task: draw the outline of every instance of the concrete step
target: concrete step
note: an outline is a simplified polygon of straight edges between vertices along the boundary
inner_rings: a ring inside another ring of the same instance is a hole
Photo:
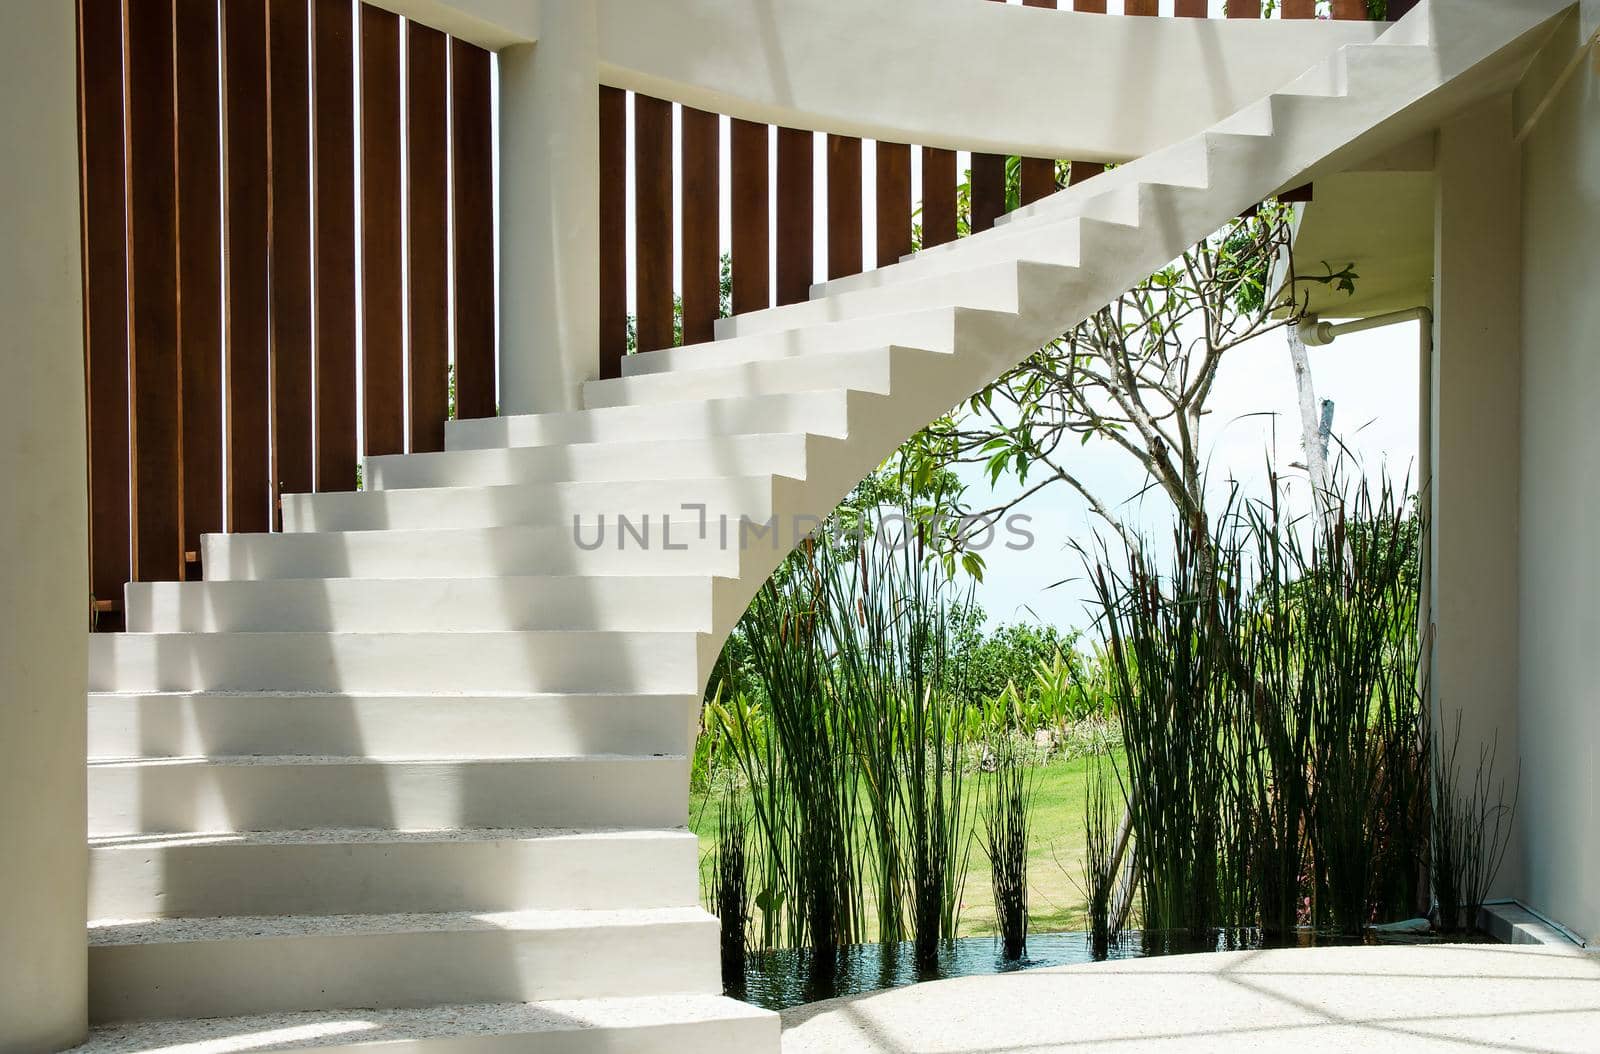
[[[647,514],[654,519],[695,517],[702,511],[764,520],[773,512],[774,490],[782,478],[803,478],[806,466],[803,454],[775,475],[748,476],[736,474],[740,466],[730,466],[730,476],[678,481],[638,481],[576,482],[477,486],[455,482],[447,472],[421,489],[395,489],[357,492],[284,495],[283,528],[288,533],[365,531],[395,529],[453,529],[525,525],[571,526],[624,516],[637,523]],[[510,451],[441,454],[458,462]]]
[[[955,271],[911,277],[903,281],[843,290],[829,296],[732,316],[721,321],[717,334],[723,340],[800,330],[812,326],[922,311],[934,306],[1000,311],[1015,311],[1015,259],[981,262],[977,266],[965,265]],[[1077,217],[1056,224],[1049,260],[1074,267],[1080,261]]]
[[[88,750],[90,759],[271,755],[337,755],[382,760],[417,758],[458,759],[614,754],[625,755],[685,754],[690,751],[701,695],[557,694],[453,695],[174,692],[170,693],[95,693],[88,696]]]
[[[743,361],[698,369],[686,369],[585,382],[583,390],[586,403],[593,406],[695,401],[741,393],[818,390],[836,388],[888,395],[893,360],[919,356],[924,358],[941,352],[894,346],[884,346],[866,350],[797,354],[786,358]]]
[[[89,691],[99,692],[265,691],[331,693],[586,693],[603,692],[691,694],[701,691],[701,669],[708,669],[716,651],[708,635],[678,632],[540,630],[511,632],[336,633],[329,632],[93,634],[89,641]]]
[[[407,832],[352,829],[321,829],[233,834],[184,833],[95,839],[90,846],[89,919],[123,920],[186,917],[372,914],[418,912],[629,909],[691,907],[698,903],[698,840],[692,832],[681,830],[464,829],[441,832]]]
[[[735,319],[719,320],[718,338],[709,342],[626,356],[622,363],[622,377],[627,378],[649,373],[697,369],[737,362],[871,351],[896,344],[946,352],[955,350],[955,322],[962,312],[973,309],[933,304],[901,312],[866,315],[790,329],[738,335],[730,328]],[[714,400],[762,398],[758,389],[709,395]],[[777,391],[795,397],[823,389],[801,388]]]
[[[843,437],[847,431],[846,394],[837,390],[709,400],[697,405],[625,406],[451,421],[446,421],[446,452],[558,446],[579,443],[632,440],[644,435],[664,439],[798,432]],[[625,374],[635,362],[664,352],[627,356],[622,364]]]
[[[353,1007],[397,1007],[680,994],[712,995],[720,992],[717,921],[697,907],[653,910],[253,917],[161,920],[94,925],[89,932],[90,1019],[95,1022],[188,1017],[209,1017]]]
[[[366,490],[384,490],[414,487],[460,486],[572,481],[582,482],[677,480],[780,474],[793,476],[804,474],[805,437],[803,432],[771,432],[671,439],[638,438],[631,442],[609,442],[507,449],[465,458],[456,452],[368,456],[363,479]]]
[[[152,758],[91,761],[88,771],[88,832],[91,837],[192,832],[289,831],[328,827],[437,832],[465,828],[623,827],[668,828],[686,825],[689,770],[684,756],[588,756],[450,760],[386,760],[341,756],[283,756]]]
[[[356,1054],[679,1054],[748,1054],[779,1049],[779,1015],[722,996],[673,995],[650,997],[554,1000],[529,1003],[469,1004],[410,1009],[337,1010],[110,1025],[95,1028],[77,1054],[129,1054],[164,1051],[174,1054],[225,1054],[241,1050],[259,1054],[299,1054],[336,1048]]]
[[[272,534],[224,534],[203,536],[204,566],[207,580],[224,581],[300,578],[494,578],[567,575],[736,576],[739,570],[738,551],[721,545],[713,532],[700,539],[701,525],[693,512],[682,512],[669,521],[648,512],[643,523],[628,519],[632,532],[621,531],[619,517],[611,514],[595,524],[563,525]]]
[[[695,576],[535,576],[531,577],[398,579],[350,578],[130,583],[125,592],[128,631],[136,633],[318,631],[337,632],[506,631],[572,629],[706,632],[711,628],[712,580]]]

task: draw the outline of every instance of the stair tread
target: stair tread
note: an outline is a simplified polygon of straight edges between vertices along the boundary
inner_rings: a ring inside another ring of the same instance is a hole
[[[87,693],[89,698],[108,699],[117,697],[172,699],[188,698],[259,699],[305,699],[320,698],[332,700],[358,699],[401,700],[438,700],[442,702],[458,702],[464,700],[514,701],[521,700],[540,701],[556,699],[587,698],[608,700],[635,699],[667,700],[699,697],[697,693],[636,691],[514,692],[420,692],[343,691],[331,692],[305,691],[276,691],[268,689],[197,689],[193,690],[138,690],[120,691],[92,690]]]
[[[317,845],[505,842],[683,840],[697,837],[686,828],[580,828],[548,827],[544,828],[466,828],[410,830],[375,828],[326,828],[237,832],[207,831],[149,834],[131,834],[90,837],[90,849],[141,851],[156,849],[205,846]]]
[[[596,1029],[622,1029],[648,1026],[768,1018],[771,1013],[726,997],[704,994],[543,1001],[535,1003],[464,1004],[413,1009],[362,1009],[283,1013],[238,1017],[145,1022],[95,1028],[79,1051],[88,1054],[131,1054],[169,1050],[186,1054],[224,1054],[247,1051],[257,1054],[360,1043],[480,1036],[550,1033]]]
[[[532,932],[637,925],[714,924],[714,918],[698,906],[686,907],[630,909],[535,909],[505,912],[464,912],[328,915],[239,916],[95,921],[88,925],[89,945],[99,947],[226,940],[425,933],[496,932]]]
[[[599,761],[647,762],[682,761],[686,756],[679,754],[635,754],[594,753],[590,754],[518,755],[487,757],[461,756],[426,756],[391,758],[376,758],[360,755],[323,755],[305,754],[283,755],[205,755],[101,757],[89,759],[88,768],[125,767],[228,766],[308,766],[357,764],[390,767],[413,765],[491,765],[533,763],[577,763]]]

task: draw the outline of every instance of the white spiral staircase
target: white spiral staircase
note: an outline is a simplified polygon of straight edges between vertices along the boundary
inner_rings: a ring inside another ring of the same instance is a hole
[[[1501,0],[1428,0],[1375,44],[1350,47],[1210,130],[1012,214],[996,229],[821,289],[810,302],[725,320],[715,343],[630,357],[621,379],[588,383],[581,412],[450,423],[446,453],[369,458],[366,492],[286,498],[284,534],[206,538],[206,582],[129,585],[128,633],[91,638],[90,751],[92,1049],[298,1050],[329,1046],[441,1051],[772,1051],[778,1044],[777,1018],[720,996],[716,921],[697,906],[697,840],[685,829],[692,736],[702,690],[722,639],[782,552],[766,538],[739,547],[737,523],[822,515],[906,436],[1265,196],[1425,131],[1514,62],[1546,14]]]

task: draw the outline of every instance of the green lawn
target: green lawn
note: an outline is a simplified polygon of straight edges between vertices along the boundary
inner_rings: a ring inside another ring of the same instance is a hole
[[[1093,759],[1079,759],[1051,762],[1034,769],[1034,796],[1031,814],[1029,875],[1031,931],[1037,932],[1084,929],[1084,898],[1079,889],[1084,843],[1084,819],[1086,786]],[[974,844],[960,919],[960,935],[991,935],[996,930],[987,859],[978,840]],[[699,836],[702,854],[714,848],[716,809],[706,806],[704,795],[691,798],[691,826]],[[978,795],[979,781],[988,777],[967,777],[968,794]],[[982,824],[975,806],[967,811],[975,823]]]

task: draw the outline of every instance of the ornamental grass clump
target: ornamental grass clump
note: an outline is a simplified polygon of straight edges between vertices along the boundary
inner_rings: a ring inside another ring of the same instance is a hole
[[[994,735],[991,749],[995,769],[984,784],[982,842],[990,863],[992,891],[1004,959],[1019,960],[1025,953],[1028,922],[1028,859],[1029,815],[1033,793],[1033,769],[1015,737],[1002,731]]]
[[[712,874],[712,896],[714,911],[720,922],[720,945],[722,974],[725,991],[731,994],[742,993],[745,985],[747,932],[749,913],[748,870],[749,817],[744,808],[725,798],[719,805],[716,846]]]

